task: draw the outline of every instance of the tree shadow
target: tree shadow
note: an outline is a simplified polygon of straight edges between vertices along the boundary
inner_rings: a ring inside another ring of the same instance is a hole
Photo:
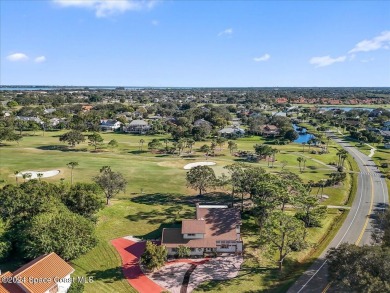
[[[37,149],[43,150],[47,150],[67,152],[86,152],[88,151],[87,148],[72,148],[68,146],[64,145],[49,145],[45,146],[38,146]]]
[[[153,225],[161,223],[173,223],[180,222],[181,219],[190,218],[194,218],[194,212],[187,209],[183,209],[181,205],[176,205],[171,207],[161,210],[154,209],[149,211],[140,211],[135,214],[126,216],[126,219],[133,222],[144,221],[149,224],[153,224]]]
[[[106,283],[112,283],[116,281],[123,280],[124,276],[123,275],[122,268],[123,267],[120,266],[116,267],[104,270],[95,270],[88,272],[88,277],[93,277],[94,280],[98,280],[103,282]]]
[[[132,151],[127,152],[131,154],[138,155],[143,154],[149,152],[145,150],[134,150]]]
[[[387,213],[389,209],[389,205],[385,203],[378,203],[374,206],[372,213],[368,216],[371,220],[372,230],[371,238],[374,243],[381,243],[384,233],[385,224],[387,220],[386,219],[386,213]]]
[[[142,194],[138,196],[131,198],[130,201],[141,204],[152,205],[185,205],[193,207],[198,203],[205,204],[209,203],[216,204],[226,204],[226,202],[231,202],[231,195],[223,192],[210,192],[198,197],[193,195],[189,196],[185,196],[180,194],[168,193],[162,193]]]
[[[162,235],[162,230],[165,228],[180,228],[181,226],[181,224],[175,223],[162,223],[164,224],[160,224],[160,226],[156,229],[150,232],[143,235],[135,235],[135,237],[142,239],[150,240],[153,239],[160,239]]]

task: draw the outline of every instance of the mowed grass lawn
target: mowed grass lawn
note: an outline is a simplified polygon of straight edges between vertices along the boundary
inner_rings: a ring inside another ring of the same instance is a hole
[[[99,169],[107,164],[115,171],[122,172],[129,182],[126,191],[111,201],[111,205],[100,211],[96,232],[100,243],[87,254],[73,261],[76,276],[95,276],[95,282],[86,285],[86,292],[135,292],[124,279],[120,267],[121,262],[119,256],[109,241],[116,238],[131,235],[146,238],[160,238],[162,227],[176,223],[183,218],[193,218],[194,204],[186,201],[198,192],[186,188],[184,165],[191,162],[205,160],[204,154],[196,152],[193,158],[182,158],[175,155],[153,154],[147,150],[147,143],[154,138],[167,138],[163,136],[142,136],[108,133],[102,133],[105,144],[112,139],[119,141],[119,147],[114,150],[107,149],[97,152],[85,142],[79,145],[73,150],[64,148],[65,144],[59,142],[58,136],[65,132],[47,132],[45,136],[37,135],[25,136],[19,144],[11,143],[0,147],[0,177],[3,181],[2,185],[15,182],[14,171],[32,171],[61,170],[60,174],[52,178],[42,179],[51,182],[59,182],[61,177],[70,182],[70,169],[65,165],[73,160],[80,164],[73,170],[74,182],[88,182],[99,173]],[[280,151],[276,156],[275,168],[269,168],[264,160],[253,165],[264,167],[268,172],[277,172],[281,170],[280,161],[288,161],[286,169],[299,174],[304,181],[326,179],[333,170],[326,164],[337,161],[337,149],[335,145],[330,145],[330,153],[323,155],[309,154],[307,150],[302,154],[302,145],[291,144],[284,146],[272,146]],[[256,228],[248,218],[244,226],[244,241],[248,248],[248,254],[258,255],[254,258],[247,258],[239,278],[208,289],[217,290],[221,286],[233,292],[245,291],[250,288],[265,289],[280,283],[271,277],[275,275],[274,264],[270,265],[269,260],[264,260],[256,245]],[[324,204],[343,204],[349,195],[349,181],[335,188],[325,188],[324,193],[331,197]],[[223,167],[240,159],[229,154],[226,144],[221,151],[217,146],[216,156],[208,159],[214,161],[218,164],[213,167],[217,174],[227,173]],[[255,143],[265,143],[258,137],[250,137],[237,140],[238,150],[252,150]],[[330,212],[322,229],[311,229],[313,243],[323,237],[328,226],[336,217]],[[307,158],[306,169],[300,174],[297,159],[301,154]],[[209,142],[197,142],[193,148],[196,149]],[[309,251],[305,254],[295,255],[296,259],[303,260]],[[145,142],[143,146],[144,152],[139,151],[141,137]]]

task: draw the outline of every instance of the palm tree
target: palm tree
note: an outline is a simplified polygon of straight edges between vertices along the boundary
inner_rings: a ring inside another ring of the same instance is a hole
[[[309,180],[308,183],[308,188],[309,194],[311,192],[313,184],[314,184],[314,181],[313,180]]]
[[[341,166],[344,166],[345,159],[349,156],[346,154],[342,154],[340,158],[341,158]]]
[[[272,169],[274,166],[276,152],[277,153],[280,151],[277,149],[273,149],[271,153],[272,155]]]
[[[140,139],[139,144],[139,150],[142,151],[144,142],[145,142],[144,139]]]
[[[236,143],[232,141],[228,141],[228,148],[230,152],[231,155],[236,148],[237,148],[237,144]]]
[[[326,146],[326,151],[328,154],[328,149],[329,143],[331,139],[331,137],[327,136],[326,141],[327,139]]]
[[[337,153],[336,154],[338,157],[338,166],[342,166],[341,161],[342,163],[342,155],[343,157],[347,155],[348,153],[347,151],[343,149],[339,149]]]
[[[188,139],[187,142],[187,146],[189,149],[189,153],[192,153],[192,149],[194,144],[195,144],[195,141],[192,139]]]
[[[310,138],[307,143],[308,143],[309,147],[309,151],[313,142],[313,138]]]
[[[80,164],[77,163],[79,162],[71,161],[73,162],[69,162],[67,165],[71,170],[71,186],[73,183],[73,169]]]
[[[321,190],[321,194],[320,198],[322,199],[323,195],[323,192],[326,181],[326,179],[321,179],[319,183],[319,188],[317,193],[317,197],[320,190]]]
[[[165,151],[167,154],[168,150],[168,146],[169,140],[168,139],[164,139],[165,147]]]
[[[210,148],[212,152],[212,153],[214,157],[214,152],[217,145],[215,141],[212,141],[211,143],[211,147]]]
[[[303,152],[304,154],[306,142],[303,142],[302,144],[303,148]]]
[[[303,163],[303,169],[304,171],[306,167],[305,163],[306,164],[307,159],[305,158],[304,157],[302,161]]]
[[[301,164],[303,160],[303,157],[298,157],[297,159],[299,166],[300,172],[302,172]]]
[[[43,173],[37,173],[38,180],[41,181],[42,176],[43,178]]]
[[[18,176],[20,173],[20,171],[16,171],[18,170],[14,171],[16,182],[17,185],[18,183]]]
[[[30,173],[23,173],[22,176],[24,180],[25,183],[26,181],[26,179],[30,179],[32,176],[32,174]]]
[[[287,166],[288,162],[289,161],[284,160],[282,161],[281,162],[281,171],[283,171],[283,169]]]

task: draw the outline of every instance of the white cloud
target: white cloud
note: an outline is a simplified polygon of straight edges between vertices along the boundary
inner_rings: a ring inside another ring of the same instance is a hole
[[[159,25],[159,21],[157,20],[152,20],[151,23],[152,25],[157,26]]]
[[[316,65],[316,67],[322,67],[331,65],[334,63],[339,62],[343,62],[346,60],[346,56],[341,56],[336,58],[332,58],[329,56],[323,56],[321,57],[314,57],[309,60],[310,64]]]
[[[29,59],[27,55],[23,53],[13,53],[15,54],[8,55],[6,58],[10,61],[24,61]]]
[[[371,62],[375,60],[372,56],[371,58],[366,59],[362,59],[361,61],[362,63],[366,63]]]
[[[264,55],[260,57],[256,57],[252,59],[256,62],[263,62],[268,60],[272,57],[268,54],[264,54]]]
[[[363,52],[367,52],[376,50],[381,49],[389,49],[390,43],[390,31],[384,31],[378,36],[377,36],[370,40],[364,40],[356,44],[354,48],[347,53]]]
[[[233,34],[233,30],[232,28],[228,28],[224,30],[219,33],[218,36],[225,36],[223,35],[229,36]]]
[[[127,11],[134,10],[150,9],[154,7],[157,2],[156,0],[54,0],[52,1],[62,7],[76,7],[89,9],[94,10],[97,17],[106,17],[114,14],[123,13]]]
[[[44,56],[38,56],[40,57],[36,57],[34,60],[34,62],[39,63],[45,62],[46,61],[46,57]]]

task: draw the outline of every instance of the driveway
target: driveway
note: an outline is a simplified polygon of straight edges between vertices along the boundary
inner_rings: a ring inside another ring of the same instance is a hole
[[[244,258],[240,256],[225,256],[215,258],[199,260],[191,259],[178,260],[168,263],[158,271],[148,275],[152,280],[161,286],[166,288],[173,293],[184,293],[191,292],[202,283],[211,280],[227,280],[237,276]]]
[[[124,238],[119,238],[111,241],[111,243],[116,249],[120,255],[122,260],[122,267],[123,273],[125,277],[131,286],[141,293],[159,293],[166,290],[161,287],[148,278],[142,271],[138,263],[141,256],[145,248],[145,241],[138,242]]]

